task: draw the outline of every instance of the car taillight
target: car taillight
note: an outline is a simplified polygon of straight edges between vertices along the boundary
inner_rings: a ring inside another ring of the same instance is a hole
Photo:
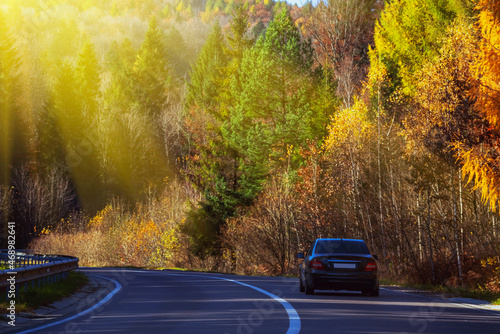
[[[371,260],[369,260],[364,270],[367,271],[373,271],[377,270],[377,265],[375,261]]]
[[[322,263],[318,260],[316,259],[312,259],[309,264],[311,268],[311,269],[318,270],[324,270]]]

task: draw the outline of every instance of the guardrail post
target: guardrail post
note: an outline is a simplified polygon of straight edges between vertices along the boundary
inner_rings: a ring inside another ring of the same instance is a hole
[[[53,284],[62,280],[68,277],[68,271],[78,268],[78,259],[73,257],[57,256],[51,256],[35,254],[30,254],[26,251],[17,251],[14,260],[17,272],[15,286],[11,286],[17,297],[22,288],[26,292],[30,287],[34,288],[49,284]],[[3,290],[8,301],[11,285],[9,278],[13,275],[8,273],[12,271],[10,268],[6,270],[0,270],[0,297]],[[8,257],[7,250],[0,250],[0,263],[8,264]]]

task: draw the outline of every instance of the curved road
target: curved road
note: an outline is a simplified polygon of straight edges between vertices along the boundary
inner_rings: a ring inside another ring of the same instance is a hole
[[[103,269],[82,269],[85,273],[113,280],[117,285],[113,296],[94,309],[82,315],[77,314],[69,321],[37,331],[35,333],[219,333],[223,334],[284,333],[409,333],[498,333],[500,326],[500,312],[479,310],[435,299],[382,289],[379,298],[362,296],[358,293],[320,292],[310,297],[298,292],[298,279],[263,277],[254,277],[172,271],[151,271],[127,269]]]

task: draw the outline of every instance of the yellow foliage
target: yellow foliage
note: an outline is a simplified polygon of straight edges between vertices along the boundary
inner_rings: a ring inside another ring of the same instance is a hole
[[[333,118],[331,123],[328,128],[328,137],[325,142],[324,147],[328,152],[342,147],[346,148],[350,151],[353,149],[361,149],[367,143],[374,125],[370,123],[367,116],[368,111],[366,106],[363,102],[356,98],[353,107],[339,111]]]
[[[380,60],[375,51],[369,47],[370,58],[373,59],[369,70],[368,77],[367,85],[366,87],[370,92],[372,96],[379,92],[383,83],[388,80],[387,75],[387,70],[384,64]]]
[[[113,208],[111,205],[107,205],[104,209],[100,211],[90,220],[88,224],[88,228],[103,228],[105,224],[105,217],[110,214],[112,214]]]
[[[176,7],[176,11],[178,12],[182,12],[184,8],[184,6],[183,1],[180,1]]]
[[[205,10],[207,11],[201,12],[201,21],[204,23],[208,23],[210,21],[211,15],[210,10]]]
[[[500,173],[497,168],[498,164],[497,159],[493,158],[489,155],[481,152],[480,148],[473,148],[468,150],[464,149],[458,142],[454,147],[459,151],[458,155],[463,165],[462,170],[468,178],[468,182],[474,181],[474,189],[481,189],[482,201],[489,202],[491,210],[496,210],[497,203],[500,197]]]
[[[459,120],[471,111],[471,107],[467,102],[471,76],[470,66],[475,56],[477,45],[477,39],[472,26],[457,20],[448,30],[442,41],[442,46],[437,57],[424,64],[419,72],[414,76],[417,78],[416,89],[413,99],[418,107],[415,111],[408,113],[403,121],[404,127],[404,134],[407,140],[407,151],[420,155],[426,154],[427,150],[422,143],[437,143],[436,137],[446,138],[447,142],[438,143],[443,145],[454,145],[456,140],[462,140],[455,130],[460,129]]]
[[[479,56],[475,65],[476,75],[480,81],[477,105],[484,114],[487,119],[498,129],[500,129],[500,4],[494,0],[480,0],[478,8],[481,9],[479,16],[479,28],[481,32],[482,39]]]
[[[39,236],[45,235],[49,235],[51,232],[51,226],[46,226],[46,228],[45,226],[39,234]]]
[[[478,29],[481,36],[481,41],[479,47],[479,53],[472,65],[477,82],[477,86],[471,93],[472,97],[476,99],[476,109],[490,122],[493,131],[500,132],[500,3],[493,0],[480,0],[478,6],[479,12]],[[458,156],[463,164],[463,172],[470,182],[474,180],[475,188],[481,190],[483,201],[489,202],[491,209],[496,210],[497,203],[500,197],[500,164],[498,160],[498,145],[497,140],[493,138],[492,142],[486,143],[478,147],[469,148],[457,143],[454,147],[459,151]]]

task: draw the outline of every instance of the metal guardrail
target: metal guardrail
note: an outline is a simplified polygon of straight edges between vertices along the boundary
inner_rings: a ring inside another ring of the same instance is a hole
[[[15,286],[17,291],[22,284],[26,290],[31,283],[32,287],[53,283],[60,280],[66,276],[68,272],[78,268],[78,258],[67,256],[34,254],[27,250],[16,250],[15,252],[4,250],[0,250],[0,265],[8,268],[4,270],[0,270],[0,291],[6,288],[8,290]]]

